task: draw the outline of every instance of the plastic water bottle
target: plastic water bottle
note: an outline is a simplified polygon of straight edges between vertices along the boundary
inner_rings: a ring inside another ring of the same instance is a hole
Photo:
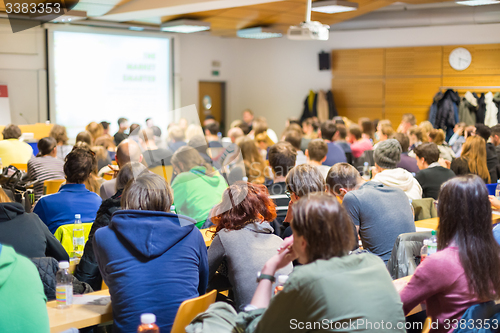
[[[159,327],[155,324],[156,320],[156,316],[154,314],[146,313],[141,315],[141,324],[138,328],[137,331],[139,333],[160,333],[160,331]]]
[[[274,293],[276,294],[283,290],[284,285],[288,279],[288,275],[279,275],[277,280],[277,284],[275,288],[275,292]]]
[[[368,162],[364,162],[363,171],[363,175],[362,177],[366,180],[368,181],[371,178],[370,175],[369,163]]]
[[[437,252],[437,242],[436,231],[434,230],[432,230],[432,235],[430,239],[428,241],[428,251],[427,255],[429,256]]]
[[[428,254],[428,249],[429,241],[430,240],[426,239],[423,241],[423,245],[420,252],[421,259],[420,263],[422,263],[426,258]]]
[[[85,243],[84,236],[84,230],[81,219],[81,215],[79,214],[75,214],[75,221],[73,231],[73,239],[74,257],[78,258],[82,258]]]
[[[0,174],[3,173],[3,167],[1,157],[0,160]]]
[[[59,269],[56,275],[56,296],[57,308],[64,309],[70,307],[73,303],[73,278],[72,274],[68,272],[69,266],[69,262],[65,261],[61,261],[59,264]]]
[[[500,200],[500,178],[497,182],[497,184],[495,192],[495,197]],[[1,164],[0,166],[1,168]]]

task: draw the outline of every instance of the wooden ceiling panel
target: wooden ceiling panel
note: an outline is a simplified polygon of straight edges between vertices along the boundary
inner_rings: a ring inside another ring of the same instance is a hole
[[[226,10],[216,16],[231,18],[234,18],[248,21],[249,20],[263,20],[275,15],[277,13],[273,11],[262,10],[258,10],[247,8],[238,7],[240,8],[234,8]]]

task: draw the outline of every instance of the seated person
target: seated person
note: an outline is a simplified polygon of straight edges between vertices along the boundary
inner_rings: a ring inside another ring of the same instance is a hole
[[[152,128],[147,128],[139,131],[139,141],[141,144],[143,150],[142,154],[147,165],[149,169],[150,168],[161,165],[171,165],[171,159],[173,152],[167,149],[160,148],[156,145],[154,133]]]
[[[421,170],[415,177],[422,187],[423,193],[423,198],[432,198],[437,200],[440,188],[443,183],[456,176],[452,170],[443,167],[438,163],[440,152],[436,144],[431,142],[432,143],[424,143],[415,148],[414,152],[415,152],[418,166]]]
[[[397,140],[393,139],[389,139],[380,143],[374,153],[374,158],[375,166],[372,171],[374,175],[372,179],[374,181],[379,182],[389,187],[395,187],[404,191],[408,198],[413,200],[422,198],[422,188],[416,179],[407,170],[397,167],[397,165],[400,161],[402,151],[401,146]]]
[[[475,124],[475,132],[476,136],[480,136],[485,140],[486,144],[486,150],[487,166],[490,174],[491,182],[495,183],[500,178],[500,174],[498,173],[499,163],[499,157],[496,152],[495,146],[490,142],[488,142],[492,132],[491,128],[483,124]]]
[[[438,250],[435,254],[428,256],[417,268],[413,276],[400,293],[405,315],[419,304],[425,301],[427,314],[438,327],[432,326],[430,332],[453,332],[455,323],[459,323],[462,316],[467,309],[473,305],[498,299],[500,292],[500,275],[496,274],[500,269],[500,249],[492,234],[492,212],[487,190],[483,182],[477,175],[467,175],[454,178],[443,184],[439,197],[438,214],[439,222],[437,238]]]
[[[348,139],[351,145],[350,146],[353,156],[356,159],[360,158],[363,153],[368,150],[372,150],[372,144],[370,140],[362,136],[362,132],[360,127],[356,124],[352,124],[349,128],[349,132]]]
[[[48,227],[51,232],[55,233],[59,226],[74,223],[75,214],[81,214],[82,223],[94,222],[97,211],[102,201],[98,195],[86,189],[84,183],[90,176],[96,162],[95,155],[89,150],[80,148],[76,148],[66,156],[66,161],[64,165],[64,171],[66,178],[66,184],[62,185],[57,193],[42,197],[36,204],[33,210]]]
[[[457,175],[477,174],[487,185],[492,181],[490,173],[488,169],[486,144],[483,138],[479,136],[469,136],[464,144],[462,148],[462,153],[460,157],[453,160],[449,168]]]
[[[206,125],[204,129],[206,139],[209,148],[223,148],[223,146],[220,141],[218,134],[219,134],[220,130],[218,122],[214,122]]]
[[[264,184],[268,173],[268,169],[265,161],[260,153],[259,153],[257,145],[254,140],[247,136],[247,137],[240,138],[237,142],[241,155],[243,162],[245,173],[244,173],[247,178],[249,182],[257,184]]]
[[[316,192],[324,192],[326,187],[324,178],[317,168],[308,164],[304,164],[295,167],[289,172],[286,178],[286,186],[287,194],[290,198],[289,207],[288,206],[287,214],[283,222],[283,227],[286,228],[281,236],[283,239],[292,235],[292,228],[289,226],[293,218],[290,207],[301,198]]]
[[[117,122],[118,122],[119,129],[117,133],[114,134],[114,138],[115,144],[117,147],[123,140],[127,139],[128,135],[125,132],[129,127],[128,123],[128,119],[121,117],[123,118],[119,118]]]
[[[143,156],[140,149],[138,144],[134,140],[125,139],[118,145],[116,155],[116,161],[119,168],[130,162],[142,162]],[[100,195],[103,200],[105,200],[113,196],[116,192],[116,178],[106,181],[101,185],[100,190]]]
[[[351,154],[351,158],[352,156],[352,151],[349,144],[346,139],[347,137],[347,130],[346,126],[342,123],[335,123],[337,130],[337,131],[334,135],[333,139],[336,144],[340,147],[342,148],[347,158],[347,154]]]
[[[263,266],[265,262],[273,256],[282,243],[282,239],[273,234],[273,229],[270,224],[276,217],[276,209],[265,186],[244,182],[238,182],[229,187],[224,193],[222,202],[214,208],[212,220],[216,227],[215,236],[208,250],[209,280],[215,275],[222,263],[225,268],[226,274],[234,292],[235,308],[242,311],[244,306],[249,304],[257,286],[254,274]],[[292,265],[290,264],[277,272],[281,275],[289,275],[292,270]]]
[[[13,247],[16,252],[29,258],[42,257],[52,257],[59,261],[69,261],[69,256],[61,244],[54,236],[36,214],[32,213],[26,213],[24,208],[20,203],[12,202],[0,187],[0,243]]]
[[[130,162],[122,166],[115,180],[116,193],[109,198],[103,201],[98,211],[88,237],[88,241],[86,242],[83,255],[75,270],[74,275],[78,280],[89,284],[93,290],[101,290],[102,278],[97,263],[93,247],[93,240],[95,232],[101,228],[109,225],[113,213],[121,209],[121,203],[122,193],[125,186],[129,181],[135,181],[135,178],[147,170],[145,166],[138,162]],[[126,139],[119,144],[124,146],[124,142],[131,139]]]
[[[202,235],[196,227],[194,219],[170,213],[173,197],[171,189],[163,177],[149,173],[138,176],[135,182],[130,182],[126,185],[122,195],[122,209],[113,214],[109,225],[96,231],[93,241],[94,250],[103,279],[108,286],[113,303],[113,318],[115,332],[135,332],[140,323],[140,315],[147,312],[156,314],[157,324],[162,332],[170,332],[175,317],[180,304],[185,300],[197,297],[205,293],[208,280],[207,250]]]
[[[314,193],[307,197],[302,198],[292,207],[294,219],[292,223],[293,239],[284,242],[285,248],[268,260],[261,270],[260,280],[257,289],[247,310],[256,309],[251,315],[262,313],[247,326],[246,332],[292,332],[299,328],[298,323],[328,322],[328,331],[365,332],[374,332],[373,327],[365,322],[379,323],[383,322],[392,327],[391,332],[405,332],[404,327],[405,319],[401,306],[401,301],[383,262],[373,254],[367,253],[348,255],[356,241],[351,231],[352,224],[347,213],[333,196],[322,193]],[[272,280],[278,270],[286,266],[295,258],[303,265],[292,273],[281,291],[271,299],[272,289]],[[361,317],[365,321],[354,329],[349,330],[350,325],[355,325]],[[316,328],[306,330],[312,332],[323,331]],[[345,329],[333,329],[336,327],[345,327]]]
[[[295,164],[296,166],[307,163],[307,159],[304,153],[300,148],[301,144],[302,134],[300,131],[296,130],[288,130],[288,131],[284,133],[284,138],[283,136],[284,141],[288,142],[293,146],[296,151],[297,155],[296,156],[296,162]]]
[[[206,221],[212,208],[221,201],[223,192],[227,187],[227,183],[220,173],[204,160],[193,147],[185,146],[178,149],[174,154],[171,161],[177,175],[172,183],[172,187],[175,197],[174,205],[177,213],[188,216],[196,220],[196,226],[201,229]]]
[[[43,195],[44,189],[44,180],[63,179],[65,178],[63,169],[64,165],[64,162],[57,158],[57,143],[55,139],[51,137],[46,137],[39,140],[37,145],[39,152],[36,157],[33,158],[28,161],[27,166],[28,175],[27,176],[30,181],[36,181],[34,186],[35,200],[36,201]]]
[[[326,180],[330,166],[325,165],[323,164],[327,157],[328,149],[329,149],[326,143],[321,139],[314,139],[309,142],[308,148],[305,153],[307,160],[308,164],[316,167],[321,173]]]
[[[364,182],[356,168],[346,163],[338,163],[331,168],[327,180],[328,190],[333,194],[343,197],[343,205],[357,229],[364,248],[379,257],[385,262],[389,260],[395,242],[398,236],[403,233],[415,232],[415,225],[410,202],[401,189],[387,186],[375,181]]]
[[[168,145],[168,149],[172,152],[174,152],[181,147],[186,145],[187,143],[183,140],[185,140],[185,133],[183,129],[179,126],[174,124],[169,126],[168,131],[169,140]]]
[[[56,140],[57,144],[57,158],[63,161],[68,153],[72,150],[73,146],[67,144],[68,138],[67,134],[66,127],[60,125],[54,124],[50,132],[49,136],[54,138]]]
[[[407,135],[403,133],[396,133],[392,138],[397,140],[400,143],[402,150],[400,161],[397,165],[397,168],[401,168],[406,170],[413,174],[417,174],[420,170],[414,157],[409,156],[409,139]]]
[[[26,164],[30,159],[33,155],[33,151],[32,147],[28,144],[19,140],[22,134],[20,128],[14,124],[10,124],[5,127],[2,132],[3,140],[0,140],[0,155],[1,161],[3,166],[6,167],[12,164]]]
[[[320,130],[318,134],[324,141],[327,145],[327,153],[325,161],[322,162],[323,165],[331,167],[333,165],[340,162],[347,162],[345,153],[344,149],[335,142],[334,142],[337,132],[337,127],[333,121],[327,120],[321,124]],[[348,145],[347,147],[350,153],[350,148]]]

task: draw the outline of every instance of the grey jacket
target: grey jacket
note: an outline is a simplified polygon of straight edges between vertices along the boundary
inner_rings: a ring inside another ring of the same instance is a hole
[[[238,230],[232,230],[222,229],[214,238],[211,245],[208,250],[209,276],[209,282],[223,262],[227,270],[227,276],[233,289],[237,309],[241,310],[245,305],[249,304],[257,287],[257,274],[263,267],[267,260],[277,253],[277,250],[283,241],[281,238],[273,234],[274,230],[267,222],[257,222],[246,225],[243,229]],[[290,274],[293,268],[291,263],[288,266],[277,272],[276,276]]]

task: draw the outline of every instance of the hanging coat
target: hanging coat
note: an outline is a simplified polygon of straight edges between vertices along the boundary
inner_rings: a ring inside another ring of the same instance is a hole
[[[458,118],[458,104],[460,100],[459,96],[455,91],[451,90],[447,90],[444,94],[443,98],[437,102],[437,110],[435,128],[440,128],[444,130],[448,133],[449,128],[453,133],[453,129],[457,122]]]
[[[500,92],[497,92],[493,97],[493,104],[494,102],[496,106],[499,111],[500,111]],[[500,124],[500,112],[498,112],[497,115],[497,120]]]
[[[478,105],[476,115],[476,119],[477,123],[484,124],[485,121],[486,111],[485,95],[483,92],[479,98],[476,93],[473,93],[474,96],[477,100]]]
[[[439,101],[443,98],[444,94],[441,92],[439,92],[434,96],[433,101],[433,102],[430,108],[429,116],[429,120],[435,129],[436,127],[436,118],[438,111],[438,105]]]
[[[304,102],[304,108],[303,113],[300,120],[302,122],[308,118],[315,117],[317,116],[317,95],[316,93],[315,95],[313,91],[310,91],[310,93],[306,98]],[[312,105],[312,108],[309,106]],[[312,104],[311,102],[312,99]]]
[[[318,118],[320,122],[323,122],[329,119],[329,108],[328,101],[326,95],[326,93],[322,90],[320,90],[317,95],[317,112]]]
[[[338,113],[335,105],[334,100],[333,94],[331,90],[329,90],[326,95],[327,95],[328,104],[329,108],[329,118],[327,119],[332,119],[337,116],[338,116]]]
[[[475,126],[476,122],[477,100],[472,94],[471,92],[466,92],[465,96],[462,99],[459,106],[459,121],[464,122],[469,126]]]
[[[488,92],[485,96],[486,111],[485,118],[485,125],[491,127],[497,124],[498,122],[498,109],[496,105],[493,101],[493,94],[492,92]]]

